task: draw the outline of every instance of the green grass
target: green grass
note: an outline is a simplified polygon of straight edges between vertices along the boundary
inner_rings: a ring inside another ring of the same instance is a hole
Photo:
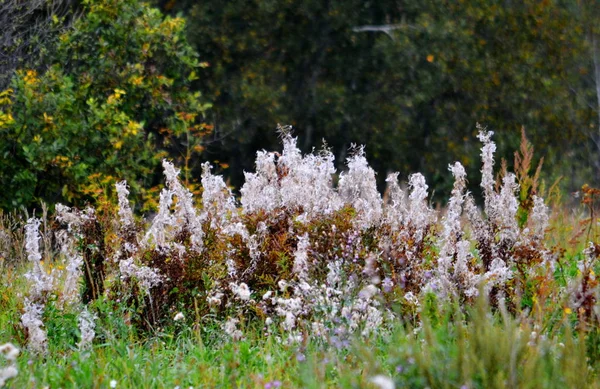
[[[24,335],[18,325],[21,301],[17,294],[25,292],[20,271],[5,270],[0,277],[0,344],[10,341],[23,349],[18,361],[19,376],[8,383],[8,388],[109,388],[111,380],[115,380],[118,388],[190,388],[239,387],[258,388],[271,387],[280,382],[282,387],[320,388],[327,387],[376,387],[369,381],[375,376],[381,374],[394,379],[396,387],[425,388],[573,388],[600,387],[593,353],[585,346],[593,343],[590,334],[571,334],[568,317],[558,321],[551,327],[544,323],[536,323],[531,318],[519,320],[499,310],[493,312],[483,301],[463,312],[452,306],[437,307],[427,311],[420,328],[414,329],[399,322],[389,330],[367,338],[351,337],[347,347],[337,349],[333,343],[309,340],[290,346],[277,340],[277,334],[266,337],[262,328],[245,328],[245,339],[235,342],[230,340],[213,324],[175,323],[170,327],[146,336],[135,332],[125,319],[126,315],[99,302],[93,308],[98,315],[96,340],[91,351],[77,350],[78,333],[75,313],[52,308],[47,309],[45,320],[49,335],[49,354],[45,357],[31,356],[24,348]],[[535,331],[543,336],[533,340],[531,333],[536,325],[543,329]]]

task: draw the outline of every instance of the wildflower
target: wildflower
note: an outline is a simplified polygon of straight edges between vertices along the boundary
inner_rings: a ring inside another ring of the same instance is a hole
[[[392,226],[396,230],[403,222],[403,220],[407,212],[407,208],[405,194],[398,183],[398,172],[389,174],[385,181],[388,183],[387,193],[388,193],[386,206],[384,212],[385,223]]]
[[[30,282],[30,297],[34,300],[45,304],[45,294],[53,289],[53,278],[51,274],[47,274],[42,268],[41,261],[42,257],[39,246],[40,235],[39,234],[40,220],[36,218],[29,218],[25,227],[25,246],[28,258],[33,264],[33,269],[25,274],[25,276]]]
[[[207,303],[212,307],[218,307],[222,304],[222,299],[224,295],[217,285],[217,286],[210,291],[207,298]]]
[[[243,301],[248,301],[250,298],[251,292],[247,285],[248,284],[242,283],[238,284],[234,283],[230,283],[230,287],[231,291]]]
[[[497,223],[500,227],[499,237],[501,242],[503,241],[513,243],[516,241],[519,234],[519,229],[516,217],[518,209],[519,203],[514,193],[520,188],[516,182],[516,176],[512,173],[508,173],[503,179],[503,183],[499,197],[497,201],[497,208],[495,212],[492,216],[497,218]]]
[[[358,227],[362,229],[371,227],[380,221],[382,214],[382,200],[376,186],[375,171],[369,166],[365,156],[364,147],[359,147],[351,157],[347,159],[348,172],[340,174],[340,178],[338,191],[343,200],[352,205],[358,214],[356,221]]]
[[[4,387],[7,381],[14,378],[18,375],[18,370],[16,366],[16,360],[20,352],[14,345],[10,343],[5,344],[0,346],[0,354],[4,355],[4,358],[10,363],[6,366],[0,369],[0,388]]]
[[[59,300],[61,304],[65,303],[70,304],[75,303],[80,298],[79,293],[79,281],[82,274],[81,268],[83,264],[83,257],[75,250],[76,243],[74,238],[67,233],[67,231],[61,230],[55,234],[58,245],[59,245],[61,254],[66,258],[66,274],[62,292]]]
[[[243,334],[237,327],[239,320],[235,318],[230,318],[224,323],[223,328],[224,332],[228,335],[234,340],[238,340],[242,339],[243,335]]]
[[[124,281],[133,277],[138,281],[143,291],[148,295],[150,295],[150,289],[160,284],[163,280],[163,276],[160,275],[158,269],[151,268],[143,265],[139,266],[135,264],[133,258],[128,258],[130,259],[120,261],[119,265],[119,269],[121,273],[121,277]]]
[[[235,199],[230,190],[226,185],[221,176],[211,174],[211,165],[207,162],[202,165],[202,175],[201,181],[203,189],[202,198],[203,208],[206,215],[211,220],[211,228],[215,229],[225,227],[230,221],[236,220],[237,210]]]
[[[544,200],[538,196],[534,195],[533,200],[534,205],[529,219],[531,222],[534,238],[541,241],[544,237],[545,231],[548,226],[549,220],[549,214],[548,207],[544,204]]]
[[[109,386],[110,384],[110,388],[114,388],[113,389],[117,387],[117,381],[115,380],[111,380]]]
[[[297,274],[300,280],[306,280],[308,276],[308,254],[309,242],[308,233],[306,233],[300,237],[299,236],[297,249],[294,255],[294,259],[293,272]]]
[[[18,369],[13,365],[11,365],[0,369],[0,388],[4,386],[9,379],[15,378],[18,374]]]
[[[409,178],[409,186],[411,190],[409,197],[409,207],[407,217],[407,223],[411,225],[415,230],[414,237],[417,242],[421,242],[423,240],[426,229],[432,221],[433,213],[429,208],[426,201],[428,194],[428,186],[426,183],[425,177],[419,173],[414,173]]]
[[[0,354],[3,354],[6,360],[10,362],[14,362],[20,353],[20,350],[11,343],[7,343],[3,345],[0,345]]]
[[[36,218],[30,218],[27,222],[25,227],[26,235],[26,249],[28,256],[29,261],[37,263],[42,259],[39,249],[39,242],[40,238],[39,233],[40,220]]]
[[[241,196],[241,202],[244,213],[250,213],[262,210],[269,212],[281,206],[281,195],[278,182],[277,170],[274,153],[268,153],[264,151],[258,151],[255,163],[256,167],[256,173],[244,173],[245,177],[245,182],[240,190]]]
[[[175,316],[173,320],[176,321],[180,321],[184,319],[184,314],[182,312],[178,312]]]
[[[272,381],[265,384],[265,389],[270,389],[282,387],[280,386],[282,385],[281,381],[277,380],[273,381]]]
[[[44,308],[43,304],[35,303],[26,298],[24,306],[24,312],[21,317],[22,325],[26,328],[28,336],[28,346],[33,353],[40,355],[45,354],[47,350],[47,335],[45,330],[43,327],[42,316]]]
[[[86,306],[81,312],[78,319],[79,323],[79,327],[81,334],[81,338],[79,344],[79,348],[82,350],[91,347],[93,340],[95,337],[95,324],[94,322],[95,316],[89,312]]]
[[[481,151],[482,162],[483,162],[481,186],[483,190],[485,202],[485,211],[489,216],[493,211],[495,199],[493,169],[494,161],[493,157],[496,150],[496,145],[491,139],[494,133],[491,131],[484,131],[482,127],[478,124],[477,126],[479,130],[478,138],[483,144]]]
[[[380,389],[395,389],[395,385],[394,381],[390,378],[386,376],[382,375],[376,375],[370,379],[371,384],[372,383]]]
[[[372,298],[379,293],[379,289],[376,286],[372,285],[368,285],[362,289],[359,293],[359,298],[363,299],[368,300]]]
[[[127,188],[127,181],[122,181],[116,184],[116,189],[118,197],[118,203],[119,207],[118,214],[120,218],[120,221],[122,228],[126,228],[130,227],[134,224],[133,213],[130,207],[128,199],[129,191]]]

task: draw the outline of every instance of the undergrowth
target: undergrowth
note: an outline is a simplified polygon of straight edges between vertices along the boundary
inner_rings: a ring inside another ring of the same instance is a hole
[[[466,172],[459,162],[448,167],[456,182],[444,211],[432,208],[428,201],[428,187],[422,174],[412,174],[404,185],[394,173],[387,178],[388,188],[383,196],[376,190],[375,173],[368,165],[363,148],[353,147],[346,171],[336,175],[332,153],[326,149],[302,156],[288,128],[280,128],[283,152],[257,152],[256,173],[248,173],[239,198],[235,198],[220,176],[212,175],[210,164],[203,165],[202,194],[199,200],[178,180],[179,169],[164,160],[165,182],[156,214],[150,220],[134,215],[125,181],[116,185],[117,199],[81,210],[57,204],[52,218],[45,207],[41,218],[16,214],[0,216],[0,343],[6,359],[0,362],[0,383],[15,387],[146,387],[418,387],[453,388],[528,387],[596,387],[600,344],[597,273],[600,250],[596,201],[599,189],[582,188],[582,209],[577,215],[561,207],[554,185],[547,189],[539,179],[541,160],[533,174],[533,147],[524,136],[511,173],[505,161],[495,174],[493,133],[480,129],[483,206],[478,208],[474,197],[466,191]],[[545,194],[552,198],[553,209],[542,199]]]

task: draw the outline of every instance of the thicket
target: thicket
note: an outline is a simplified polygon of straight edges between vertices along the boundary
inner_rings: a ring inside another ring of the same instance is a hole
[[[186,182],[201,174],[200,160],[210,160],[233,188],[240,189],[246,171],[252,170],[255,150],[277,148],[277,138],[271,131],[279,121],[293,124],[298,132],[300,149],[307,153],[327,138],[340,171],[352,141],[366,145],[382,191],[388,171],[421,171],[440,196],[432,201],[443,202],[453,187],[450,175],[439,173],[440,167],[458,159],[473,177],[477,172],[476,122],[484,122],[497,132],[499,155],[509,160],[523,126],[546,158],[541,180],[551,182],[563,175],[562,190],[577,192],[585,182],[598,187],[598,76],[600,72],[597,23],[598,7],[587,1],[533,1],[515,2],[471,0],[460,3],[444,1],[312,1],[295,4],[284,1],[156,1],[162,11],[178,17],[164,17],[158,10],[136,0],[32,1],[4,1],[1,6],[5,28],[0,65],[7,68],[0,84],[0,154],[5,162],[0,169],[4,190],[0,196],[0,207],[7,210],[22,206],[39,208],[41,199],[49,203],[62,202],[80,206],[110,194],[117,178],[126,178],[133,192],[144,191],[134,209],[152,210],[160,178],[160,160],[166,156],[182,167]],[[468,188],[480,199],[480,187],[468,182]]]
[[[598,258],[600,251],[596,202],[600,190],[584,187],[582,200],[587,215],[574,226],[571,244],[563,237],[566,214],[550,210],[537,183],[533,151],[525,136],[515,158],[518,168],[513,174],[505,167],[494,169],[495,144],[491,133],[480,127],[481,182],[485,205],[480,209],[466,188],[466,170],[458,161],[448,167],[455,182],[446,209],[432,209],[425,176],[413,173],[403,185],[397,173],[388,175],[386,192],[381,196],[362,147],[353,147],[343,172],[336,176],[333,155],[328,148],[303,155],[288,127],[280,127],[282,152],[257,152],[255,172],[247,172],[240,198],[234,197],[221,176],[212,173],[210,163],[204,163],[199,199],[181,182],[179,168],[163,159],[165,185],[159,194],[158,213],[146,221],[133,215],[127,181],[115,184],[117,208],[107,198],[101,208],[77,208],[56,204],[54,216],[2,217],[0,275],[13,281],[0,294],[0,307],[4,307],[0,337],[26,346],[25,354],[37,368],[67,370],[87,381],[89,374],[100,374],[108,384],[107,372],[121,372],[113,366],[102,372],[85,360],[92,355],[103,367],[114,346],[134,365],[151,357],[138,346],[145,344],[170,356],[191,353],[204,364],[225,359],[233,365],[245,360],[245,373],[273,360],[269,353],[293,353],[299,368],[306,355],[325,353],[336,362],[308,364],[319,377],[329,377],[331,385],[394,385],[449,387],[457,384],[478,387],[520,385],[593,385],[599,361]],[[240,376],[231,369],[231,375],[191,375],[175,382],[237,384],[273,387],[279,378],[268,381],[261,375]],[[0,373],[2,382],[23,382],[19,373],[25,363],[16,347],[6,343],[0,350],[7,357]],[[397,371],[375,376],[369,358],[375,352],[384,364],[394,363]],[[116,376],[120,381],[143,384],[156,374],[149,371]],[[277,373],[297,385],[320,385],[303,376]],[[62,369],[56,356],[66,353],[73,358],[72,369]],[[71,373],[54,373],[44,380],[62,385]],[[259,357],[237,350],[258,347]],[[179,376],[176,369],[164,374],[161,380]],[[351,374],[352,369],[371,372],[369,376]],[[384,346],[394,339],[394,351]]]
[[[182,13],[188,19],[188,38],[203,60],[211,64],[198,85],[215,104],[210,116],[218,134],[228,135],[208,149],[207,159],[225,160],[231,168],[225,174],[237,188],[243,184],[243,172],[252,170],[255,150],[277,148],[277,138],[269,131],[278,123],[290,123],[298,130],[300,148],[306,153],[326,139],[336,157],[337,169],[342,169],[351,142],[365,145],[378,176],[379,189],[383,190],[387,172],[422,172],[440,197],[433,200],[443,202],[453,187],[450,175],[440,173],[441,167],[459,160],[473,177],[477,174],[476,122],[485,123],[497,133],[499,155],[509,160],[518,143],[522,126],[546,157],[544,177],[550,183],[562,174],[564,187],[574,193],[585,183],[598,186],[600,172],[597,90],[599,72],[598,53],[598,6],[596,2],[471,0],[458,2],[444,0],[324,1],[218,1],[156,1],[165,12]],[[478,186],[471,183],[468,189],[478,194]]]
[[[194,164],[191,157],[199,151],[201,137],[211,130],[203,121],[203,115],[208,106],[197,91],[192,90],[191,83],[199,77],[202,66],[185,37],[183,19],[162,16],[159,11],[135,0],[83,1],[82,17],[76,20],[72,27],[58,36],[52,54],[52,60],[47,70],[21,69],[14,76],[9,88],[0,93],[0,151],[3,161],[0,167],[3,189],[0,195],[0,207],[8,210],[22,206],[33,208],[43,201],[53,204],[59,200],[83,206],[87,200],[94,202],[104,195],[108,195],[117,180],[127,179],[132,189],[141,194],[140,205],[152,206],[149,194],[158,180],[160,160],[168,156],[189,169]]]
[[[283,152],[257,152],[256,173],[247,173],[239,204],[220,176],[212,174],[210,163],[203,164],[201,200],[196,204],[193,194],[180,182],[179,171],[170,161],[162,160],[166,185],[161,191],[158,212],[148,224],[134,217],[128,198],[129,192],[126,181],[117,182],[118,210],[78,209],[56,204],[56,221],[46,228],[44,246],[51,252],[54,243],[60,252],[41,262],[39,219],[30,217],[25,228],[26,253],[32,267],[27,274],[31,290],[25,300],[22,318],[32,349],[43,353],[47,343],[42,317],[48,304],[60,308],[72,304],[83,307],[98,299],[130,309],[130,322],[143,331],[153,331],[179,319],[200,317],[218,321],[234,340],[243,336],[238,327],[258,322],[269,328],[280,325],[291,343],[307,337],[330,339],[358,332],[366,336],[398,320],[416,325],[437,302],[450,302],[469,307],[481,294],[495,307],[514,315],[541,315],[545,321],[564,310],[575,313],[579,329],[597,328],[596,298],[599,289],[594,274],[600,249],[595,232],[597,220],[592,213],[582,251],[568,262],[560,246],[550,246],[545,238],[551,214],[543,199],[532,190],[518,200],[526,177],[503,170],[497,178],[493,168],[495,147],[491,132],[480,130],[484,208],[480,212],[466,186],[466,169],[458,162],[448,167],[456,182],[444,214],[429,207],[428,188],[423,174],[409,175],[408,187],[403,190],[396,173],[388,176],[388,190],[383,198],[377,190],[374,173],[360,147],[353,149],[345,170],[334,185],[334,157],[328,149],[303,156],[290,132],[282,127]],[[519,160],[532,161],[532,149],[525,146]],[[588,201],[598,192],[591,189],[586,194]]]

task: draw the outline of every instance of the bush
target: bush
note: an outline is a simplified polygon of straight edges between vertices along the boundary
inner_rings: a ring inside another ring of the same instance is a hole
[[[580,256],[580,275],[569,277],[569,285],[557,283],[555,276],[560,253],[544,244],[550,212],[541,198],[533,194],[532,205],[525,221],[519,211],[519,188],[515,175],[507,171],[497,189],[493,171],[495,146],[491,132],[480,131],[483,165],[481,186],[486,200],[482,213],[466,189],[466,171],[459,162],[449,167],[456,181],[445,214],[441,215],[428,205],[428,187],[422,174],[410,175],[407,194],[401,187],[396,173],[388,176],[389,189],[383,198],[376,190],[375,173],[369,166],[361,147],[353,150],[336,188],[333,182],[333,157],[328,150],[302,156],[291,134],[283,130],[283,153],[257,152],[256,173],[247,173],[239,204],[220,176],[213,175],[208,164],[203,165],[201,206],[195,205],[193,195],[179,180],[179,171],[170,161],[162,161],[167,185],[161,191],[158,211],[148,227],[135,220],[128,198],[127,183],[117,183],[119,214],[104,216],[90,208],[84,211],[57,205],[57,218],[70,238],[61,240],[71,278],[77,278],[76,266],[84,270],[84,302],[104,298],[131,307],[131,323],[147,331],[187,317],[215,317],[233,339],[242,337],[239,327],[243,322],[263,323],[267,329],[276,324],[293,343],[306,336],[343,342],[353,333],[367,334],[380,331],[399,317],[412,324],[435,319],[440,302],[457,302],[462,308],[470,305],[482,294],[496,308],[521,316],[555,300],[544,313],[550,317],[567,308],[576,314],[582,328],[597,322],[592,307],[599,289],[593,275],[599,251],[594,243]],[[44,295],[36,294],[38,303],[45,304]],[[115,231],[115,217],[120,220]]]
[[[0,151],[5,161],[0,168],[4,186],[0,199],[0,207],[7,209],[23,205],[31,208],[41,200],[50,202],[65,201],[76,204],[97,199],[106,191],[110,191],[117,179],[127,178],[132,188],[142,194],[143,204],[150,198],[146,194],[156,182],[160,159],[170,154],[188,168],[192,153],[200,151],[201,138],[210,128],[201,122],[202,114],[209,106],[201,101],[200,94],[190,90],[191,83],[198,77],[196,73],[201,65],[184,37],[184,20],[177,18],[163,17],[159,11],[135,0],[84,1],[85,15],[75,23],[73,29],[60,36],[54,63],[43,75],[33,70],[20,70],[14,78],[10,88],[0,94],[0,134],[3,140]]]

